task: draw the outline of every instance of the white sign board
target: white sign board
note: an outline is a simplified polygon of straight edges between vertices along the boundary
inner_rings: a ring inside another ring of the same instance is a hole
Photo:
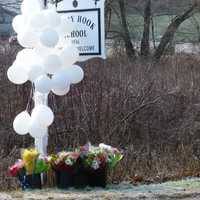
[[[105,32],[104,9],[104,4],[105,0],[63,0],[59,2],[58,0],[57,6],[57,12],[61,14],[67,20],[74,25],[75,28],[67,35],[65,37],[70,40],[72,44],[76,45],[79,51],[80,55],[83,60],[88,59],[94,57],[100,57],[105,58]]]

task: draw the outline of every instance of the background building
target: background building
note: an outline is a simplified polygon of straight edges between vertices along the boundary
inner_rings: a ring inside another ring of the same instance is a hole
[[[4,39],[10,37],[13,32],[12,25],[12,21],[13,17],[17,14],[15,12],[7,9],[0,6],[0,39]]]

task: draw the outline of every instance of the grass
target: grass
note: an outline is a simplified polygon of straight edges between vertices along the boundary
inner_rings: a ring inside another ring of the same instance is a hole
[[[74,199],[86,199],[91,200],[95,199],[110,200],[124,200],[147,199],[158,199],[162,200],[167,199],[197,199],[199,196],[198,191],[200,184],[200,179],[195,178],[193,179],[185,179],[180,181],[172,182],[168,182],[161,184],[157,184],[134,186],[127,183],[122,183],[118,185],[108,185],[108,187],[104,189],[98,188],[88,188],[81,190],[76,190],[71,188],[68,190],[61,190],[54,188],[44,189],[40,191],[30,191],[24,192],[16,191],[12,191],[5,193],[0,193],[0,197],[7,197],[8,200],[10,196],[13,199],[25,199],[40,200],[49,199],[53,200]]]

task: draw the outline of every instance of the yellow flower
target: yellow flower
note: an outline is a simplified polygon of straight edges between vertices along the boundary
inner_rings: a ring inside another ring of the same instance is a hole
[[[26,172],[29,176],[29,174],[33,174],[34,172],[36,161],[39,155],[39,152],[35,149],[25,149],[23,153],[22,152],[22,157],[25,163]]]

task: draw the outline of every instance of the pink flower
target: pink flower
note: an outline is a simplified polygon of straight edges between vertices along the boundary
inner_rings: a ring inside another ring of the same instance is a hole
[[[79,153],[75,152],[71,152],[73,153],[71,155],[74,160],[77,160],[79,157],[80,156]]]

